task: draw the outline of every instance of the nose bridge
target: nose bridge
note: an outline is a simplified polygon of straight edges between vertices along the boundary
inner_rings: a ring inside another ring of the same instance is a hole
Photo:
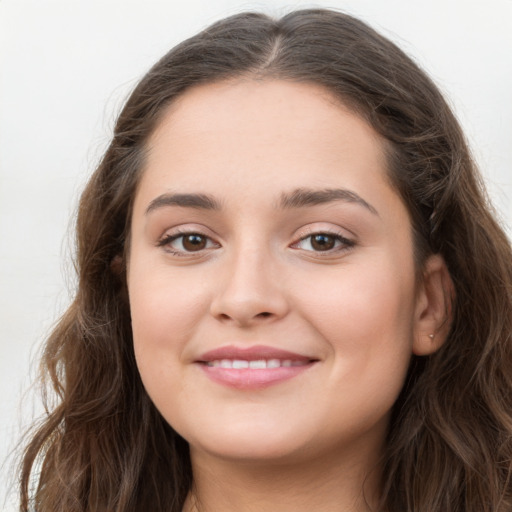
[[[219,280],[219,285],[216,296],[212,302],[212,314],[220,319],[233,321],[242,324],[282,317],[287,311],[287,303],[282,283],[279,279],[278,263],[274,254],[268,244],[258,242],[253,238],[247,237],[233,247],[223,263],[224,267]]]

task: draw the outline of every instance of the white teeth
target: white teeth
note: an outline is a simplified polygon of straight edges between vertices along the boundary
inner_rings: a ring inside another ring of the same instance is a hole
[[[298,361],[274,359],[266,360],[262,359],[249,361],[245,360],[237,360],[223,359],[219,360],[209,361],[205,364],[210,367],[218,367],[228,369],[256,369],[254,370],[263,369],[272,369],[282,367],[302,366],[308,363],[304,361]]]
[[[254,361],[250,361],[249,364],[249,368],[252,369],[262,369],[267,368],[267,364],[265,360],[256,360]]]
[[[235,369],[242,369],[249,368],[249,362],[244,360],[233,360],[232,363],[232,368]]]

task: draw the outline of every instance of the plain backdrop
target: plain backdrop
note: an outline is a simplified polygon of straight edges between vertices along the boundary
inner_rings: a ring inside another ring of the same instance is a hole
[[[174,45],[218,19],[244,10],[261,10],[278,16],[295,8],[319,6],[339,8],[359,16],[399,44],[427,70],[447,96],[462,123],[504,224],[510,232],[512,213],[512,0],[364,0],[320,2],[284,1],[188,0],[179,2],[150,0],[0,0],[0,441],[0,510],[15,511],[14,497],[3,506],[13,476],[10,455],[21,432],[41,409],[30,385],[36,373],[41,342],[70,299],[74,283],[72,263],[72,221],[80,190],[107,145],[116,115],[124,99],[149,66]]]

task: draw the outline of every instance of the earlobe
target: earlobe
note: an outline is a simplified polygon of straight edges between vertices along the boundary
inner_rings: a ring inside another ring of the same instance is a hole
[[[452,307],[455,295],[454,285],[443,257],[437,254],[429,257],[424,267],[422,281],[417,295],[413,347],[413,354],[421,356],[430,355],[438,350],[445,342],[451,329],[452,319]]]

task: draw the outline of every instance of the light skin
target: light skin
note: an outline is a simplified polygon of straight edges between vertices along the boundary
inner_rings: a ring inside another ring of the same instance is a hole
[[[195,486],[184,510],[224,511],[367,511],[378,495],[379,465],[391,409],[401,389],[412,354],[427,355],[438,349],[447,335],[451,283],[442,257],[431,255],[419,277],[413,257],[412,232],[408,212],[388,178],[382,140],[365,122],[335,101],[327,91],[316,85],[245,79],[190,88],[168,111],[148,142],[148,157],[134,202],[127,274],[136,359],[145,388],[162,415],[190,444]],[[212,379],[200,358],[205,352],[228,346],[243,349],[262,345],[306,356],[309,366],[292,377],[260,387],[239,388]]]

